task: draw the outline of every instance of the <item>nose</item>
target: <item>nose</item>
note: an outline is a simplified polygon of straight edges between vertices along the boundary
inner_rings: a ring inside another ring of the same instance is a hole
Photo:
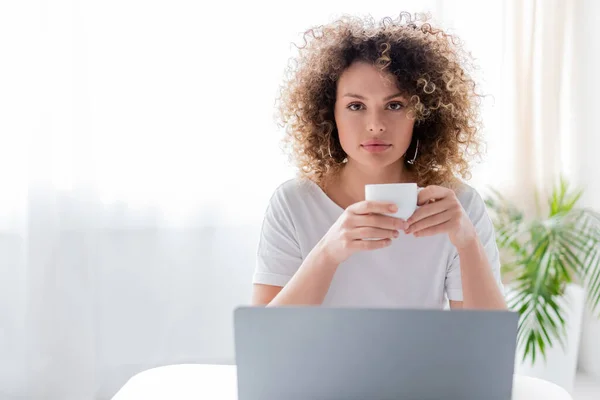
[[[368,131],[373,133],[378,132],[384,132],[386,129],[381,117],[375,113],[370,119],[367,124],[367,127]]]

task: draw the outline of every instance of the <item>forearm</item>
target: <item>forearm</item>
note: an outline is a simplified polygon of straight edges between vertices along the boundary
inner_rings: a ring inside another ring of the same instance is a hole
[[[507,309],[504,297],[494,276],[484,248],[479,239],[476,237],[462,248],[457,250],[460,260],[461,276],[463,296],[463,308],[472,309]]]
[[[328,259],[318,244],[308,255],[298,270],[287,284],[267,306],[304,305],[318,305],[322,304],[328,291],[338,265]]]

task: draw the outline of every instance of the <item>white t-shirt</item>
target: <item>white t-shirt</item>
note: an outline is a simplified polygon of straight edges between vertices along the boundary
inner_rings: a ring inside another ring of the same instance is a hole
[[[345,307],[443,308],[448,300],[463,301],[459,256],[446,234],[418,238],[400,231],[400,236],[392,241],[391,245],[382,249],[358,252],[339,265],[323,304],[324,306]],[[340,216],[345,211],[326,195],[318,185],[309,180],[297,178],[287,181],[278,187],[271,198],[265,215],[258,247],[256,267],[253,278],[254,283],[278,286],[285,286],[298,269],[308,254]],[[501,289],[499,253],[495,240],[494,230],[482,198],[473,188],[463,183],[457,191],[457,197],[473,223],[484,246],[494,275]]]

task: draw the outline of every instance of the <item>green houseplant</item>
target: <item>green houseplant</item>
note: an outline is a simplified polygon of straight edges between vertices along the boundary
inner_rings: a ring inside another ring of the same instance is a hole
[[[588,305],[596,314],[600,300],[600,214],[590,209],[578,207],[583,190],[571,190],[567,181],[561,177],[560,182],[553,188],[543,212],[539,202],[539,195],[535,195],[537,208],[535,217],[526,219],[523,211],[494,189],[486,202],[495,227],[497,244],[500,250],[503,275],[509,277],[513,295],[508,300],[508,307],[520,313],[517,343],[523,349],[523,361],[529,357],[533,364],[539,355],[546,357],[546,350],[558,342],[564,347],[566,324],[565,319],[566,307],[559,300],[564,294],[566,286],[574,281],[584,287]]]

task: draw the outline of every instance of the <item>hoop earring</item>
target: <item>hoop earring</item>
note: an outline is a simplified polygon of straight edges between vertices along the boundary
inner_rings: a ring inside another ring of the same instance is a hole
[[[417,157],[419,144],[419,139],[417,139],[417,142],[414,155],[412,159],[408,160],[407,161],[408,164],[413,165],[414,165],[415,161]]]
[[[348,161],[347,157],[344,157],[343,160],[339,161],[333,157],[331,150],[331,135],[328,139],[328,143],[327,150],[329,156],[334,162],[339,164],[342,163],[347,163]],[[342,152],[343,154],[343,151]]]
[[[331,152],[331,143],[328,142],[328,154],[330,158],[334,160],[334,162],[339,163],[340,163],[340,161],[336,160],[333,156]],[[346,161],[346,159],[344,159],[341,163],[347,162]]]

